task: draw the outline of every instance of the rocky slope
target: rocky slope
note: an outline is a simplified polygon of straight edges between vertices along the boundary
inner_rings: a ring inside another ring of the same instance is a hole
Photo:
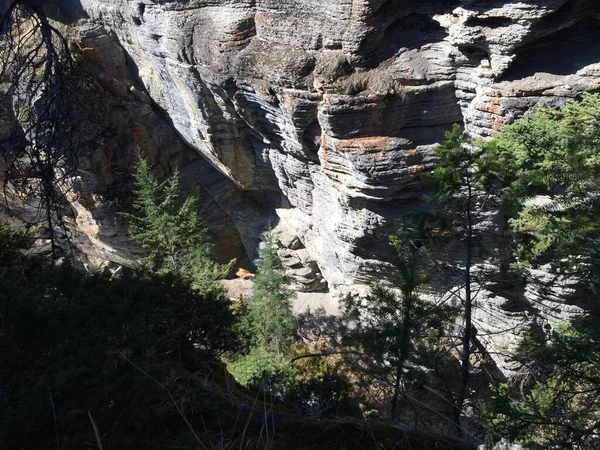
[[[600,4],[593,0],[54,0],[49,13],[57,20],[69,25],[69,33],[93,79],[98,111],[88,114],[95,131],[88,140],[89,163],[82,178],[87,187],[78,220],[103,257],[120,262],[127,258],[122,231],[101,194],[117,196],[116,186],[126,186],[113,165],[126,173],[136,147],[154,160],[159,177],[179,166],[187,192],[202,192],[203,208],[216,236],[222,257],[254,255],[259,233],[270,224],[285,228],[282,253],[304,290],[343,291],[364,283],[385,270],[390,252],[386,239],[404,212],[421,206],[419,174],[433,166],[432,150],[452,123],[462,122],[472,135],[486,137],[537,105],[559,105],[581,93],[600,88],[600,43],[595,38],[600,19]],[[550,308],[537,303],[515,309],[507,298],[490,295],[497,314],[486,313],[482,319],[492,331],[523,324],[528,310]]]

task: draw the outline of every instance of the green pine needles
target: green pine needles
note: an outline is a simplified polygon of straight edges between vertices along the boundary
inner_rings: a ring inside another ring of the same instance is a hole
[[[197,214],[197,199],[189,196],[181,203],[179,191],[179,175],[177,171],[165,181],[159,182],[155,179],[148,162],[140,156],[136,165],[134,177],[135,181],[133,212],[123,214],[129,221],[129,233],[132,239],[150,251],[143,262],[151,272],[159,274],[172,273],[189,281],[194,288],[201,290],[218,289],[217,281],[226,277],[231,270],[234,260],[224,266],[213,261],[214,252],[206,226]]]
[[[295,384],[294,372],[291,362],[292,348],[297,339],[297,322],[293,315],[291,302],[296,294],[288,287],[292,279],[286,275],[282,262],[277,253],[277,247],[274,233],[270,231],[264,234],[263,244],[259,251],[259,258],[256,263],[258,269],[253,286],[253,295],[249,298],[243,315],[242,334],[247,337],[249,349],[248,353],[232,363],[229,369],[238,381],[248,386],[258,388],[279,398]]]
[[[296,321],[292,313],[291,301],[295,295],[293,291],[288,288],[292,279],[286,275],[282,262],[277,253],[275,238],[272,232],[266,232],[263,245],[259,250],[259,258],[256,262],[258,270],[253,286],[254,292],[248,301],[249,317],[255,332],[256,343],[275,353],[284,353],[289,349],[296,336]]]
[[[527,267],[537,261],[550,261],[557,272],[567,275],[574,275],[586,280],[598,291],[600,283],[600,222],[598,218],[600,211],[600,94],[584,94],[580,101],[567,103],[559,109],[543,108],[505,128],[492,142],[484,146],[487,162],[487,170],[496,178],[501,190],[502,199],[507,209],[514,212],[511,223],[516,243],[516,266]]]
[[[396,235],[390,238],[396,252],[395,265],[398,271],[391,289],[380,284],[374,284],[369,295],[364,298],[354,295],[349,295],[342,300],[342,310],[343,314],[342,343],[357,350],[369,359],[361,363],[361,370],[372,374],[379,379],[385,380],[394,388],[391,400],[391,412],[390,417],[393,422],[397,417],[398,401],[401,395],[401,387],[404,382],[416,379],[424,374],[420,362],[436,353],[435,345],[445,334],[449,325],[458,312],[455,308],[421,299],[420,291],[431,279],[430,255],[417,230],[407,227],[398,231]]]

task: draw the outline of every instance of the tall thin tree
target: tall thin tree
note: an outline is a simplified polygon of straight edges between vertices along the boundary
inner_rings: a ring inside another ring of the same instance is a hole
[[[484,177],[480,170],[479,164],[481,149],[473,145],[468,136],[456,124],[446,135],[446,139],[437,149],[438,163],[435,169],[427,178],[434,191],[433,202],[437,207],[436,226],[431,228],[449,239],[449,243],[454,241],[460,244],[458,267],[461,277],[458,288],[452,291],[462,304],[463,314],[463,324],[459,331],[462,344],[460,355],[461,365],[461,385],[455,401],[455,421],[459,430],[461,418],[465,402],[469,395],[469,384],[471,368],[472,343],[474,335],[473,317],[476,295],[473,291],[474,261],[481,230],[476,225],[488,195]]]

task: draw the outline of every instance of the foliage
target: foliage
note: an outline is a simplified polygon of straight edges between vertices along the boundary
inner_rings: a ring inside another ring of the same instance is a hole
[[[190,196],[180,204],[179,195],[179,176],[177,171],[168,179],[161,183],[156,180],[147,161],[140,156],[136,166],[135,177],[135,192],[136,196],[133,206],[133,213],[122,214],[130,220],[129,232],[132,238],[150,251],[145,263],[150,270],[159,274],[171,273],[189,280],[195,288],[204,291],[208,289],[217,289],[216,281],[227,276],[231,269],[233,261],[227,265],[220,265],[213,261],[213,249],[207,229],[198,216],[196,199]]]
[[[289,358],[285,354],[269,352],[264,346],[257,346],[252,348],[248,354],[242,356],[229,365],[229,369],[235,377],[237,381],[253,390],[269,394],[274,399],[283,399],[286,394],[294,387],[296,383],[294,371]]]
[[[94,435],[86,411],[90,409],[102,430],[111,432],[107,440],[113,442],[128,436],[141,442],[154,436],[157,441],[164,430],[152,432],[157,421],[172,420],[173,406],[164,407],[163,391],[155,380],[170,380],[175,392],[194,383],[189,379],[198,368],[198,363],[235,348],[237,340],[230,330],[234,321],[227,299],[215,293],[199,293],[171,275],[149,276],[125,270],[117,277],[106,274],[82,274],[67,266],[51,267],[38,257],[19,256],[10,260],[4,255],[15,254],[17,241],[8,241],[14,233],[0,227],[0,238],[4,244],[0,264],[0,282],[4,288],[0,300],[0,409],[0,447],[44,447],[58,433],[75,448]],[[7,242],[14,242],[16,246],[11,249]]]
[[[482,174],[478,169],[478,162],[482,152],[468,138],[459,125],[454,124],[451,130],[446,132],[444,141],[436,149],[437,163],[435,168],[429,176],[424,176],[426,182],[433,188],[434,196],[434,203],[443,210],[445,216],[451,218],[451,222],[458,221],[463,228],[467,227],[466,219],[468,214],[476,209],[479,201],[476,190],[479,186],[482,179]]]
[[[234,357],[228,368],[239,383],[268,395],[270,399],[283,402],[302,414],[318,417],[330,417],[336,415],[358,415],[352,394],[352,387],[340,364],[341,358],[335,351],[330,356],[331,344],[322,334],[318,336],[304,336],[300,339],[295,339],[292,345],[286,349],[286,353],[277,353],[260,345],[252,346],[245,355]],[[322,313],[314,314],[308,311],[300,315],[299,325],[306,329],[311,328],[323,319],[329,323],[328,332],[336,328],[332,323],[333,318]]]
[[[517,243],[517,266],[527,266],[532,263],[549,261],[559,273],[577,275],[591,282],[596,290],[600,277],[600,222],[598,218],[600,211],[600,94],[584,94],[580,101],[567,103],[559,109],[543,108],[505,128],[502,132],[496,135],[494,141],[483,146],[486,154],[486,168],[491,179],[502,187],[503,203],[513,211],[512,229]]]
[[[6,271],[23,258],[23,254],[22,251],[28,248],[29,240],[24,233],[12,229],[7,225],[0,222],[0,270]]]
[[[434,190],[433,203],[437,209],[437,213],[429,228],[438,234],[456,240],[462,247],[458,254],[460,255],[458,264],[461,281],[457,289],[451,288],[463,306],[462,349],[460,357],[462,366],[461,385],[455,404],[455,424],[459,423],[465,401],[469,395],[469,383],[471,364],[473,329],[472,319],[476,296],[472,289],[474,259],[481,242],[481,228],[477,226],[482,211],[491,193],[489,179],[481,168],[482,150],[472,142],[456,123],[451,130],[446,133],[444,142],[435,150],[439,159],[436,167],[426,179]],[[433,237],[440,239],[433,232]]]
[[[424,213],[418,224],[434,259],[445,264],[437,264],[438,268],[444,265],[449,265],[454,262],[464,281],[464,285],[460,286],[463,290],[470,290],[470,280],[474,277],[473,266],[475,258],[485,256],[483,241],[483,229],[480,224],[485,214],[497,206],[495,202],[498,181],[490,175],[491,171],[487,164],[487,154],[480,142],[474,141],[455,123],[450,131],[445,133],[445,140],[436,148],[437,164],[431,173],[422,175],[425,186],[431,190],[430,204],[433,209]],[[469,294],[464,291],[461,300],[466,309],[467,300],[474,301],[465,297]]]
[[[555,273],[576,277],[587,282],[591,288],[586,294],[598,298],[600,226],[599,216],[600,156],[600,94],[584,94],[580,100],[568,103],[558,109],[542,108],[508,126],[490,142],[479,144],[483,155],[481,163],[487,182],[496,186],[500,192],[503,209],[511,216],[510,229],[515,252],[512,266],[521,271],[530,267],[547,264]],[[593,319],[569,323],[559,327],[549,336],[528,336],[515,356],[523,361],[526,376],[517,390],[508,384],[494,388],[488,419],[492,427],[510,437],[519,439],[533,448],[597,448],[600,423],[600,397],[598,324]]]
[[[444,336],[448,324],[456,313],[454,308],[425,301],[420,298],[418,290],[430,280],[428,263],[429,257],[426,247],[411,228],[403,228],[392,238],[397,254],[396,266],[398,270],[395,287],[399,292],[375,283],[367,297],[347,296],[342,303],[343,318],[345,323],[342,333],[342,343],[358,350],[369,358],[370,362],[367,367],[372,374],[394,386],[394,394],[392,398],[392,419],[395,415],[397,399],[401,382],[415,378],[414,372],[421,370],[413,364],[418,357],[417,348],[422,347],[427,340],[435,342]]]
[[[298,411],[304,415],[319,417],[349,416],[360,417],[360,413],[356,403],[356,395],[341,355],[335,354],[328,355],[329,345],[321,340],[307,344],[300,344],[295,347],[292,360],[296,382],[294,388],[288,393],[286,400]],[[320,353],[320,356],[313,357],[311,356]]]
[[[274,353],[289,353],[290,347],[296,337],[296,321],[292,313],[291,301],[295,294],[288,287],[291,281],[290,277],[286,275],[281,261],[277,253],[277,248],[274,235],[271,231],[265,234],[263,245],[259,250],[259,258],[256,262],[258,270],[253,285],[253,294],[248,301],[248,315],[253,334],[254,345],[263,347]]]
[[[292,280],[286,275],[277,251],[274,232],[266,232],[257,262],[258,272],[254,280],[254,293],[247,302],[242,302],[239,307],[244,325],[240,327],[240,335],[248,337],[250,351],[245,355],[234,359],[229,367],[232,373],[239,382],[249,387],[269,394],[271,398],[280,400],[292,405],[298,410],[306,414],[316,414],[320,416],[342,409],[350,411],[349,384],[345,377],[334,367],[330,364],[330,360],[318,354],[311,354],[308,343],[299,342],[298,323],[292,312],[291,300],[294,293],[287,287]]]
[[[309,308],[297,315],[299,341],[292,348],[292,361],[297,382],[293,391],[289,393],[287,399],[294,408],[305,414],[319,417],[344,416],[361,417],[358,405],[359,399],[362,395],[361,389],[358,385],[356,374],[348,360],[348,356],[357,353],[339,344],[340,332],[342,328],[342,318],[336,315],[330,315],[322,308],[313,311]]]
[[[237,341],[230,331],[233,319],[228,303],[213,292],[203,295],[172,275],[156,275],[125,270],[117,275],[101,274],[84,275],[66,266],[52,267],[42,258],[21,253],[28,243],[22,235],[0,225],[0,282],[3,286],[0,307],[0,448],[60,448],[65,450],[97,447],[99,440],[105,449],[143,448],[286,448],[290,445],[337,449],[340,445],[397,448],[397,442],[406,442],[419,449],[438,444],[445,448],[458,448],[457,444],[441,438],[406,433],[395,428],[377,427],[372,429],[356,421],[307,419],[283,405],[272,406],[274,389],[257,396],[236,384],[221,365],[210,356],[233,350]],[[336,409],[344,400],[343,385],[338,380],[312,377],[307,370],[300,371],[307,377],[295,375],[286,386],[285,400],[301,407],[299,412],[313,414],[318,403]],[[255,354],[269,367],[280,365],[281,370],[268,369],[270,373],[279,373],[290,379],[290,358],[279,359],[257,347]]]
[[[294,294],[288,287],[291,280],[286,274],[278,254],[274,235],[272,231],[265,233],[263,243],[259,251],[259,258],[256,263],[258,269],[253,286],[253,295],[239,306],[240,318],[239,335],[246,339],[249,350],[248,354],[235,358],[230,365],[231,372],[240,383],[253,388],[259,388],[275,398],[281,399],[295,386],[295,376],[290,360],[291,349],[296,337],[296,321],[292,313],[291,300]]]
[[[528,369],[531,380],[525,392],[514,392],[506,383],[494,389],[488,413],[488,420],[491,427],[509,437],[520,440],[530,448],[548,449],[597,449],[600,442],[600,328],[595,321],[584,325],[566,322],[554,331],[548,340],[529,336],[524,341],[520,350],[520,356]]]

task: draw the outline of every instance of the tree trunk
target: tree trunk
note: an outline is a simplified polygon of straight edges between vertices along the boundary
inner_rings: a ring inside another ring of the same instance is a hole
[[[390,421],[392,422],[396,419],[398,398],[400,389],[400,381],[405,364],[409,354],[411,334],[411,319],[412,309],[416,286],[416,279],[414,253],[413,254],[413,262],[411,266],[410,275],[404,280],[402,292],[404,307],[402,319],[402,332],[400,336],[400,351],[399,360],[397,366],[393,398],[392,400]]]
[[[468,395],[468,388],[470,365],[472,330],[472,302],[471,281],[472,259],[473,235],[473,226],[472,207],[473,195],[470,176],[467,170],[466,176],[467,188],[466,223],[467,227],[466,242],[465,270],[464,277],[465,284],[464,313],[464,327],[462,341],[461,366],[462,364],[461,383],[455,411],[455,424],[457,427],[457,434],[462,435],[462,428],[460,423],[465,401]]]

